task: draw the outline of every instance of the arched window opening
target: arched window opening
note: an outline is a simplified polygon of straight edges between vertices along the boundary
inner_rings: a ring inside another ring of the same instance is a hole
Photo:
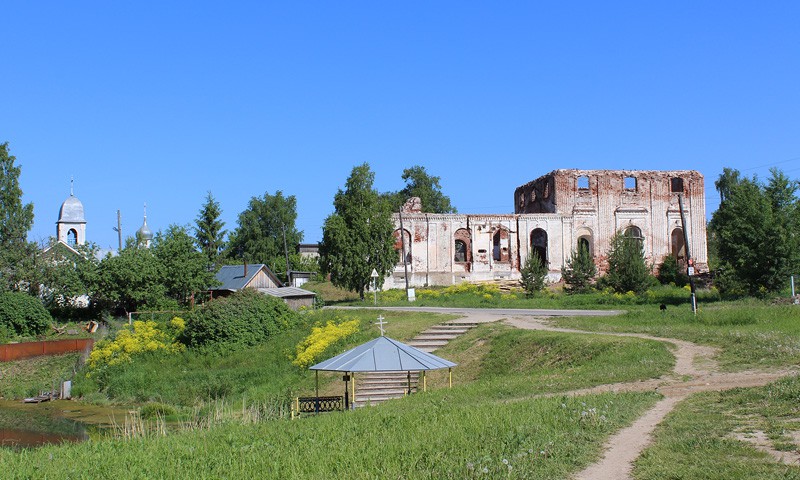
[[[493,234],[493,259],[497,262],[509,262],[509,240],[508,229],[500,228]]]
[[[395,239],[394,245],[394,249],[396,253],[398,261],[398,265],[403,265],[403,240],[400,234],[400,229],[393,231],[393,235]],[[411,254],[411,235],[407,230],[403,230],[405,241],[406,261],[410,266],[412,257]]]
[[[638,243],[640,248],[643,248],[644,242],[644,238],[642,232],[640,228],[636,226],[629,226],[624,230],[623,234],[625,238],[634,241]]]
[[[548,254],[548,239],[546,231],[540,228],[536,228],[531,234],[531,255],[535,252],[538,256],[542,265],[546,265],[549,263]]]
[[[672,231],[671,238],[671,252],[672,256],[678,260],[679,264],[685,265],[686,259],[686,248],[684,238],[683,230],[680,228],[676,228]]]
[[[70,229],[67,234],[67,244],[74,247],[77,243],[77,231],[74,229]]]
[[[453,258],[455,263],[463,264],[466,271],[470,271],[470,265],[472,260],[471,249],[471,232],[467,229],[459,229],[454,232],[454,254]]]

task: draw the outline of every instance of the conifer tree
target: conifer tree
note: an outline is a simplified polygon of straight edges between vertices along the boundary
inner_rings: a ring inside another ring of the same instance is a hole
[[[207,194],[206,201],[202,207],[195,222],[195,243],[208,260],[208,267],[211,269],[216,269],[219,257],[224,247],[224,239],[226,232],[223,228],[225,223],[220,220],[221,212],[219,203],[214,198],[210,190]]]
[[[562,268],[562,278],[567,286],[566,290],[571,293],[584,293],[591,289],[592,282],[597,273],[597,268],[587,245],[581,243],[578,249],[572,252],[566,263]]]
[[[544,289],[548,270],[547,264],[539,256],[538,251],[534,250],[528,257],[525,264],[520,271],[522,284],[524,289],[528,295],[534,294]]]

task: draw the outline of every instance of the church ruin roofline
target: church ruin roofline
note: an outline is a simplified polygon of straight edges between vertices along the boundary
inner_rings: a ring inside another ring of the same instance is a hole
[[[557,169],[551,171],[517,187],[517,190],[532,186],[537,183],[547,178],[558,177],[607,176],[613,175],[638,177],[640,176],[645,177],[649,176],[660,177],[696,177],[703,178],[703,176],[699,171],[693,170],[653,170],[631,169]]]

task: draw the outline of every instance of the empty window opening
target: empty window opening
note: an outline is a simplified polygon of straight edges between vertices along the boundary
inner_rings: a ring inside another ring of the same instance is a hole
[[[672,256],[676,258],[681,265],[685,265],[686,259],[686,251],[683,230],[680,228],[676,228],[672,231],[671,238],[671,252]]]
[[[75,246],[77,243],[77,231],[74,229],[70,229],[67,234],[67,244],[71,246]]]
[[[454,242],[454,262],[465,265],[464,268],[468,273],[470,270],[470,262],[472,261],[471,250],[471,232],[467,229],[458,229],[454,234],[455,239]]]
[[[675,178],[671,178],[670,183],[671,192],[674,193],[683,193],[684,191],[684,184],[683,179],[678,177],[673,177]]]
[[[644,238],[642,232],[640,228],[636,226],[629,226],[624,232],[624,237],[627,239],[632,240],[638,243],[640,248],[643,248]]]
[[[403,265],[403,239],[400,235],[400,229],[393,231],[393,235],[395,239],[394,245],[394,249],[397,255],[397,259],[398,265]],[[406,263],[410,265],[412,257],[411,254],[411,235],[407,230],[403,230],[403,236],[405,237],[405,241]]]
[[[498,262],[509,262],[509,239],[508,230],[501,228],[493,235],[493,259]]]
[[[455,251],[454,262],[466,262],[467,254],[466,243],[462,240],[455,240]]]
[[[578,190],[587,191],[589,190],[589,177],[587,176],[579,176],[577,180],[577,182]]]
[[[541,265],[546,266],[548,263],[548,257],[547,253],[548,247],[548,239],[546,231],[540,228],[536,228],[531,234],[531,256],[535,253],[538,257]]]
[[[587,235],[586,235],[579,237],[577,246],[579,252],[585,249],[588,253],[592,254],[591,243],[591,237]]]
[[[637,181],[636,177],[628,176],[624,178],[624,189],[628,191],[636,191],[637,189]]]

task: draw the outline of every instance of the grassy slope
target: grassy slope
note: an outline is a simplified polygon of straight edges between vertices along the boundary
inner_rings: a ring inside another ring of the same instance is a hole
[[[56,356],[46,356],[8,362],[0,362],[0,397],[10,399],[19,399],[24,397],[37,395],[41,391],[58,390],[61,381],[73,378],[73,372],[77,367],[80,354],[75,353]]]

